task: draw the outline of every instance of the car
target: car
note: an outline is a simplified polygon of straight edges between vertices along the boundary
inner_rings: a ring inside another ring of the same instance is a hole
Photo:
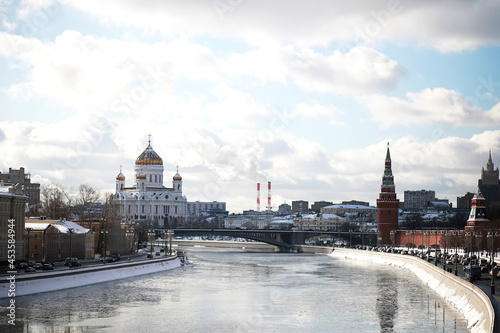
[[[28,266],[27,268],[26,266],[25,272],[27,273],[32,272],[36,272],[36,269],[32,267]]]
[[[153,258],[153,254],[149,253],[147,254],[147,258]]]
[[[31,260],[28,262],[28,266],[32,267],[37,263],[35,261]]]
[[[36,263],[33,265],[33,269],[34,268],[37,270],[41,270],[43,265],[40,263]]]
[[[43,264],[42,266],[42,270],[52,270],[54,269],[53,265],[47,264]]]
[[[48,264],[46,265],[54,266],[54,263],[53,262],[48,260],[44,260],[43,262],[42,260],[42,265]]]
[[[72,259],[75,259],[71,261],[69,265],[69,267],[79,267],[81,266],[81,262],[78,259],[74,258]]]
[[[64,266],[65,266],[75,267],[71,265],[73,264],[71,263],[75,262],[79,262],[79,260],[75,257],[68,257],[65,259]]]
[[[20,269],[24,269],[28,267],[28,264],[25,262],[21,262],[17,264],[16,268]]]
[[[156,252],[155,254],[156,256],[160,256],[162,254],[160,252]]]

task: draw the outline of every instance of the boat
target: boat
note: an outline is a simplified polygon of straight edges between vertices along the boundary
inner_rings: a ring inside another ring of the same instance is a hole
[[[172,256],[155,259],[150,259],[124,262],[102,265],[74,268],[66,270],[59,270],[47,272],[43,272],[18,275],[13,272],[8,271],[8,275],[0,283],[0,298],[13,297],[28,295],[65,289],[73,288],[132,277],[174,269],[179,267],[183,264],[178,256]]]

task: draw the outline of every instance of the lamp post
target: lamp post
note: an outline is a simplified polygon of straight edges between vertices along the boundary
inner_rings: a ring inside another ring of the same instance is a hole
[[[108,230],[106,229],[103,230],[100,231],[100,232],[103,237],[103,248],[102,246],[103,251],[102,260],[104,265],[106,261],[106,245]]]
[[[128,240],[129,248],[129,255],[133,253],[134,251],[135,239],[134,234],[135,236],[134,229],[132,228],[128,228],[126,232],[126,236]]]
[[[470,245],[468,249],[468,253],[469,259],[471,262],[472,253],[471,255],[472,247],[472,233],[469,231],[468,230],[465,234],[465,236],[469,239],[469,243]]]
[[[167,234],[169,242],[169,255],[172,255],[172,237],[174,234],[174,230],[170,229],[168,229],[167,232]]]
[[[34,228],[28,227],[24,229],[26,230],[28,234],[27,236],[28,240],[28,244],[27,259],[26,261],[29,262],[31,249],[30,248],[30,232],[34,230],[32,229]]]
[[[444,246],[443,263],[443,269],[446,270],[446,256],[447,258],[446,251],[446,238],[448,235],[448,231],[446,230],[445,229],[443,237],[444,241]]]
[[[69,238],[70,255],[69,257],[72,258],[72,236],[74,229],[72,228],[68,228]]]
[[[148,239],[150,242],[151,249],[151,253],[152,255],[154,251],[153,242],[155,234],[155,232],[154,231],[150,229],[148,233]]]
[[[477,248],[477,260],[478,260],[477,264],[481,263],[480,262],[479,260],[480,258],[480,253],[482,250],[482,237],[483,237],[482,233],[478,232],[476,233],[475,234],[475,241]]]
[[[497,234],[495,230],[493,229],[492,231],[488,232],[487,238],[491,238],[491,245],[492,243],[491,250],[491,255],[490,259],[491,267],[491,282],[490,286],[491,294],[495,294],[495,274],[494,276],[495,271],[494,267],[495,243],[495,237]]]
[[[458,240],[458,231],[456,230],[452,232],[455,237],[455,259],[454,257],[455,265],[454,273],[457,277],[458,273],[458,254],[457,250]]]

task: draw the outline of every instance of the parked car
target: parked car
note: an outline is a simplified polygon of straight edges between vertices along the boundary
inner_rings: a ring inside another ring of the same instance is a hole
[[[147,253],[147,258],[153,258],[153,254],[149,253],[148,255]]]
[[[16,268],[20,269],[24,269],[28,267],[28,264],[25,262],[21,262],[17,264]]]
[[[54,266],[54,263],[52,261],[44,260],[43,262],[42,260],[42,265],[48,264],[46,265]]]
[[[27,268],[26,266],[25,272],[27,273],[32,272],[36,272],[36,269],[32,267],[28,266]]]
[[[33,269],[34,268],[37,270],[41,270],[43,265],[40,263],[36,263],[33,265]]]
[[[79,267],[81,266],[81,262],[77,259],[75,258],[71,258],[74,259],[70,261],[69,267]]]
[[[76,262],[80,262],[79,261],[76,257],[68,257],[65,259],[64,266],[66,266],[75,267],[71,265],[73,264],[72,263]]]
[[[52,270],[54,269],[53,265],[47,264],[43,264],[42,266],[42,270]]]

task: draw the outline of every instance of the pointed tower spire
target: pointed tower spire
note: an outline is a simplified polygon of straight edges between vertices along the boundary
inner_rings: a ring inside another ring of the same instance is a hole
[[[394,178],[392,172],[391,159],[389,146],[389,142],[387,145],[387,150],[385,162],[384,174],[382,180],[381,191],[378,199],[377,200],[377,233],[378,231],[377,242],[378,245],[388,245],[393,244],[397,240],[390,237],[392,235],[396,235],[396,231],[398,228],[398,220],[399,200],[397,199],[397,195],[395,191]]]

